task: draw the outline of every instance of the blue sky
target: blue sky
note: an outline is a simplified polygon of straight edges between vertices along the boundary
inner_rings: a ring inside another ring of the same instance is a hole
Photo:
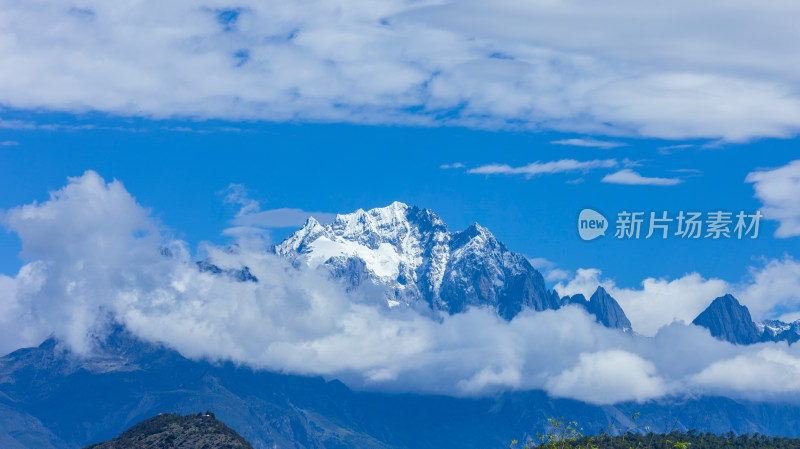
[[[736,282],[747,278],[749,266],[758,265],[759,258],[776,258],[797,253],[798,238],[775,238],[776,221],[762,220],[759,239],[683,240],[673,236],[665,240],[617,240],[610,235],[588,243],[577,238],[576,215],[585,207],[595,208],[613,220],[618,211],[669,211],[673,217],[679,210],[753,212],[762,206],[746,176],[757,169],[784,166],[794,158],[796,139],[756,139],[752,142],[719,144],[705,140],[670,140],[616,137],[553,132],[471,130],[463,127],[368,126],[351,124],[316,124],[125,119],[99,115],[44,114],[5,110],[4,120],[37,121],[39,129],[0,129],[0,141],[15,142],[2,148],[1,207],[5,209],[47,198],[48,192],[62,187],[68,176],[77,176],[91,168],[107,179],[120,179],[141,204],[149,208],[178,236],[196,246],[200,241],[225,242],[222,231],[229,226],[237,209],[223,201],[226,186],[242,183],[263,209],[298,208],[307,211],[338,213],[384,206],[396,200],[432,209],[441,215],[453,231],[477,222],[485,226],[513,250],[534,258],[544,258],[563,270],[597,267],[620,286],[634,287],[647,277],[677,278],[691,272]],[[619,160],[619,166],[531,176],[470,174],[467,170],[493,163],[515,166],[562,160]],[[645,176],[682,179],[677,185],[626,185],[601,182],[604,176],[622,169],[625,158],[635,162],[630,168]],[[2,237],[2,271],[11,276],[21,266],[18,237],[6,232]],[[552,143],[570,138],[623,144],[610,149]],[[282,240],[292,228],[272,229],[273,239]],[[665,151],[664,146],[692,146]],[[62,128],[48,129],[47,124],[60,124]]]

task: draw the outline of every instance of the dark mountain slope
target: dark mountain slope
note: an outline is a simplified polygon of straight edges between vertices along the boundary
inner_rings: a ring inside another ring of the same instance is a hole
[[[571,297],[566,296],[560,300],[562,305],[572,305],[584,308],[589,313],[595,316],[597,321],[607,327],[628,331],[632,330],[631,324],[624,312],[615,299],[608,294],[604,288],[599,286],[588,301],[583,294],[576,294]]]
[[[692,324],[707,328],[714,337],[737,344],[751,344],[760,340],[760,333],[753,321],[747,307],[741,305],[736,298],[729,294],[717,298],[699,315],[695,319]]]
[[[631,324],[624,312],[615,299],[608,294],[604,288],[599,286],[591,297],[588,303],[587,310],[596,317],[599,322],[607,327],[631,331]]]

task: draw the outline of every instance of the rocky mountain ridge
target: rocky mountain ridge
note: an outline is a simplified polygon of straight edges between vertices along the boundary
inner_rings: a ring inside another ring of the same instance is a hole
[[[767,320],[760,322],[755,322],[752,318],[748,308],[740,303],[733,295],[728,294],[717,298],[691,323],[707,328],[714,337],[736,344],[745,345],[763,342],[775,342],[784,341],[792,344],[800,339],[800,320],[790,323],[786,323],[779,320]]]
[[[327,269],[331,276],[344,282],[347,289],[353,290],[369,282],[383,289],[388,307],[413,307],[417,309],[452,314],[461,312],[470,307],[490,307],[508,321],[525,308],[537,311],[559,309],[564,303],[556,292],[547,289],[544,279],[525,256],[511,251],[486,228],[474,223],[462,231],[451,232],[442,219],[433,211],[395,202],[386,207],[337,215],[331,224],[322,224],[310,217],[303,227],[274,248],[275,253],[297,266],[303,265]],[[610,327],[630,328],[630,324],[618,304],[603,289],[597,289],[598,300],[590,304],[597,309],[588,310],[602,323]]]

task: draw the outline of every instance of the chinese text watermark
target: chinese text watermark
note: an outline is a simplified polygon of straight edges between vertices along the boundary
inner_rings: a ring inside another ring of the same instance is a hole
[[[763,216],[760,211],[749,213],[745,211],[738,212],[718,210],[709,212],[689,211],[680,211],[676,214],[670,215],[668,211],[654,212],[629,211],[623,210],[616,215],[614,239],[665,239],[669,238],[692,239],[754,239],[758,237],[760,220]],[[579,214],[578,225],[579,236],[584,240],[591,240],[605,234],[610,225],[603,215],[591,209],[585,209]]]

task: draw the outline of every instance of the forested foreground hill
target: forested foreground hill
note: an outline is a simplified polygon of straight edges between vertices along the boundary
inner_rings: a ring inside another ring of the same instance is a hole
[[[800,449],[800,439],[768,436],[759,434],[738,436],[731,432],[725,435],[717,435],[710,432],[705,433],[694,430],[686,432],[675,431],[668,433],[646,433],[628,432],[623,435],[604,434],[592,436],[583,436],[576,422],[549,419],[550,431],[523,444],[513,441],[510,449],[708,449]],[[245,439],[216,418],[213,413],[182,416],[177,414],[162,414],[143,421],[124,432],[118,438],[90,446],[84,449],[171,449],[176,448],[211,449],[254,449]]]
[[[213,414],[203,414],[182,416],[177,414],[162,414],[141,422],[121,434],[118,438],[105,442],[92,445],[85,449],[162,449],[181,448],[204,449],[253,449],[251,445],[241,436],[220,421],[215,418]]]
[[[762,435],[757,433],[740,435],[730,432],[724,435],[717,435],[710,432],[699,432],[693,429],[687,432],[675,431],[668,433],[646,433],[628,432],[622,435],[603,434],[592,436],[582,436],[576,422],[566,423],[562,421],[550,420],[551,425],[549,433],[541,434],[524,444],[514,441],[510,449],[657,449],[795,449],[800,448],[800,439]]]
[[[733,433],[726,435],[715,435],[711,433],[701,433],[693,431],[686,433],[676,431],[668,434],[629,434],[625,436],[605,437],[606,444],[595,444],[600,448],[618,449],[641,448],[676,448],[699,449],[714,449],[721,448],[732,449],[736,448],[743,449],[800,449],[800,439],[779,437],[771,437],[758,434],[737,436]]]

